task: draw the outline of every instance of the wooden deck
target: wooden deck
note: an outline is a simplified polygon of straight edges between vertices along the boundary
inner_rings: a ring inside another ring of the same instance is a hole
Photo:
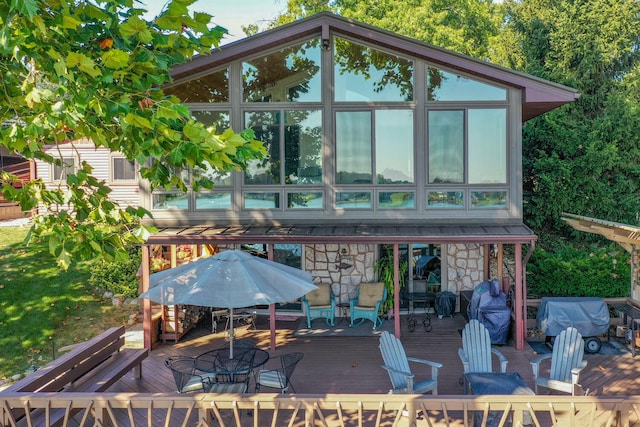
[[[378,338],[374,336],[365,337],[343,336],[319,337],[298,337],[294,333],[298,323],[291,321],[277,321],[277,349],[270,352],[271,356],[292,352],[303,352],[305,356],[296,369],[292,381],[298,394],[354,394],[387,393],[391,384],[386,373],[380,366],[382,361],[378,348]],[[459,330],[465,325],[465,320],[459,313],[452,318],[432,316],[432,332],[425,332],[420,323],[412,334],[407,330],[404,315],[402,319],[402,340],[408,355],[440,362],[445,366],[440,371],[438,393],[442,395],[461,395],[465,392],[461,384],[462,366],[457,353],[461,340]],[[171,392],[175,390],[174,378],[163,363],[168,356],[181,355],[194,356],[224,344],[224,332],[211,333],[210,324],[205,321],[175,344],[170,342],[156,346],[143,363],[143,377],[139,380],[127,375],[109,390],[116,392],[139,392],[146,393]],[[633,358],[629,352],[619,356],[587,355],[588,365],[581,375],[581,383],[590,396],[640,396],[640,356]],[[498,347],[509,361],[507,372],[519,372],[526,382],[533,388],[532,370],[529,361],[538,356],[527,343],[525,350],[519,351],[511,346]],[[243,327],[236,329],[236,339],[246,338],[254,340],[260,348],[269,350],[269,332],[267,316],[259,316],[254,330]],[[416,378],[421,375],[421,365],[415,365]],[[349,328],[346,320],[336,318],[344,327]],[[370,328],[366,323],[358,328]],[[547,390],[540,390],[540,394],[547,394]],[[254,389],[251,383],[250,392]]]

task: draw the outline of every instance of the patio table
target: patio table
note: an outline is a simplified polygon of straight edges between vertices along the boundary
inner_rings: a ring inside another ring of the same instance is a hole
[[[218,349],[205,352],[195,358],[194,366],[196,370],[211,374],[215,374],[216,382],[212,384],[211,389],[204,391],[217,392],[240,392],[245,391],[250,377],[255,369],[265,364],[269,358],[269,353],[264,350],[252,347],[238,346],[233,351],[234,357],[230,359],[230,347],[223,347]],[[244,390],[239,391],[237,384],[245,384]]]
[[[465,381],[468,386],[471,393],[477,395],[487,394],[490,395],[535,395],[534,391],[528,386],[519,373],[465,373]],[[496,412],[490,411],[486,425],[488,427],[496,425],[499,421],[496,416]],[[530,413],[526,411],[523,416],[523,424],[528,425],[532,424],[532,418]],[[482,421],[482,413],[476,412],[475,416],[477,425],[481,425]]]

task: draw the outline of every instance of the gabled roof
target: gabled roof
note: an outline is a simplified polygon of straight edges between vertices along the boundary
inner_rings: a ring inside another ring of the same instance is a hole
[[[437,65],[508,86],[523,89],[522,121],[528,120],[577,99],[579,95],[575,89],[473,58],[423,42],[348,19],[327,12],[323,12],[304,19],[269,30],[224,46],[208,55],[196,57],[191,61],[173,69],[171,74],[175,81],[183,80],[238,59],[251,56],[302,38],[319,37],[328,40],[331,31],[409,56],[416,57]]]

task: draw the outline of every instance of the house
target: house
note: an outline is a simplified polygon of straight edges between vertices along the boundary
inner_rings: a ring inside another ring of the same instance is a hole
[[[18,154],[9,152],[5,147],[0,147],[0,173],[5,172],[14,175],[18,179],[11,185],[17,189],[22,188],[23,183],[32,180],[35,174],[33,163]],[[7,220],[24,218],[26,213],[22,211],[21,207],[16,203],[7,201],[0,191],[0,220]]]
[[[157,245],[231,246],[245,244],[267,251],[270,256],[312,272],[316,281],[333,284],[340,302],[345,302],[361,282],[375,281],[374,264],[389,249],[397,266],[402,257],[411,265],[407,286],[411,288],[424,277],[415,270],[415,262],[423,254],[440,259],[430,272],[437,274],[442,289],[458,294],[497,274],[507,292],[513,283],[516,348],[523,348],[526,306],[525,268],[535,246],[536,236],[523,222],[522,165],[522,123],[578,98],[573,89],[327,13],[320,14],[229,44],[207,56],[199,56],[171,71],[175,82],[164,90],[187,102],[196,118],[221,130],[252,128],[269,149],[269,159],[252,162],[246,171],[222,175],[207,170],[185,171],[189,178],[206,173],[217,182],[213,189],[187,192],[159,190],[151,192],[141,184],[139,202],[153,213],[159,232],[148,239],[144,257],[151,257]],[[501,268],[504,245],[514,246],[515,266],[510,277]],[[394,312],[400,313],[399,286],[406,280],[395,275]],[[146,326],[150,329],[150,306],[145,306]],[[143,288],[148,285],[148,264],[143,275]],[[400,322],[395,315],[396,335],[400,335]]]

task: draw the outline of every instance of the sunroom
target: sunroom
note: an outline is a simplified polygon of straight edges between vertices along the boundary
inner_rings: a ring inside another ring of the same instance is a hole
[[[256,139],[263,141],[270,155],[264,161],[251,163],[247,170],[223,176],[212,170],[182,171],[190,181],[207,175],[217,183],[211,190],[182,192],[161,190],[143,192],[143,204],[151,210],[159,232],[148,240],[147,256],[152,257],[155,246],[193,245],[195,257],[202,254],[202,246],[256,245],[274,257],[274,252],[284,254],[279,261],[292,263],[312,273],[317,283],[331,283],[342,298],[363,282],[375,281],[374,263],[389,246],[397,265],[403,257],[412,267],[406,277],[395,277],[395,289],[419,279],[414,262],[423,252],[438,259],[440,288],[458,295],[486,279],[497,275],[506,290],[514,284],[515,347],[523,346],[524,270],[537,238],[522,222],[522,123],[577,98],[576,90],[326,13],[322,13],[230,44],[173,70],[174,84],[164,90],[188,103],[194,117],[218,129],[253,129]],[[501,268],[504,245],[511,245],[516,268],[508,274]],[[394,308],[399,315],[399,299]]]

